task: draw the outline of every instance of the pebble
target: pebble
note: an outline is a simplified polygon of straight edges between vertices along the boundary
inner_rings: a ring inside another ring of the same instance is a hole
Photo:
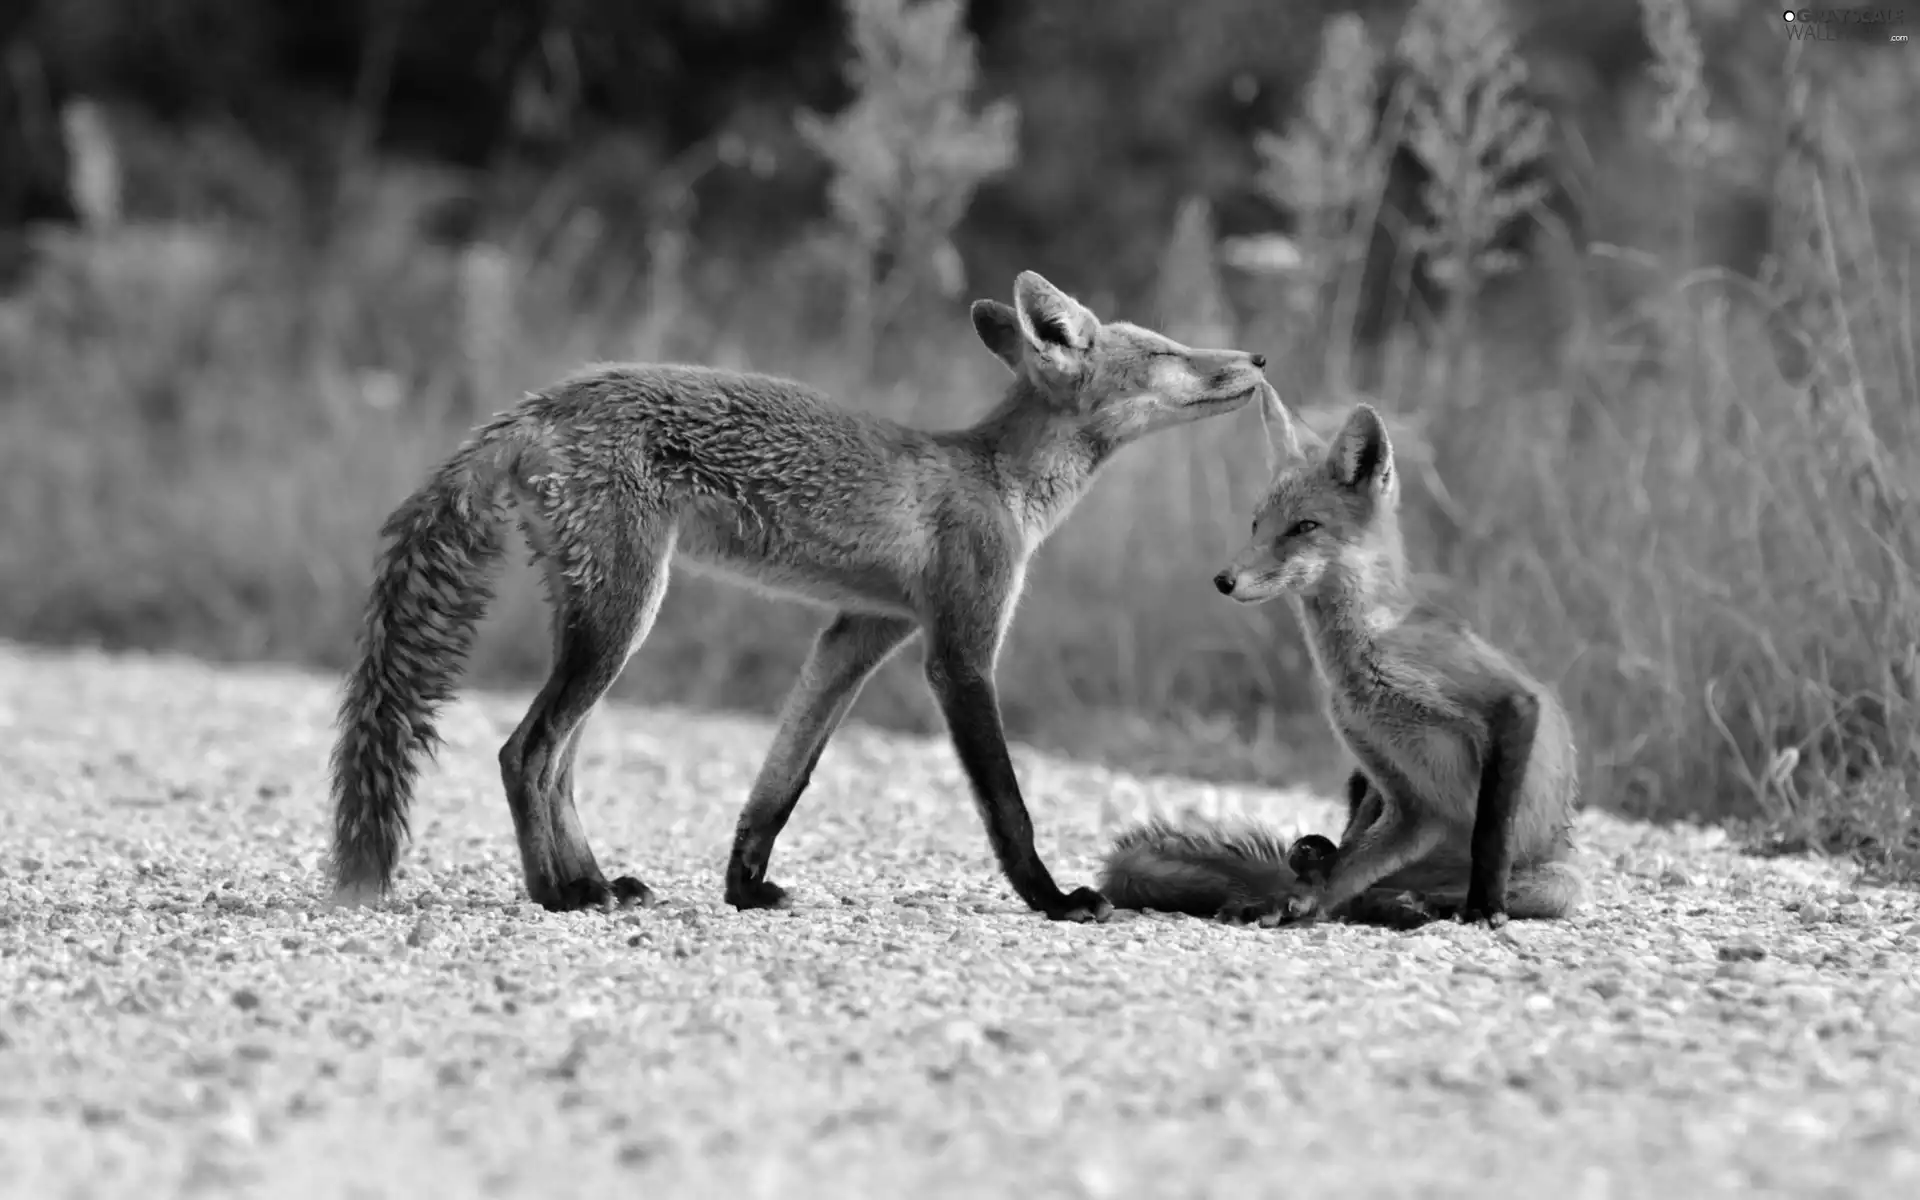
[[[845,1193],[1058,1195],[1402,1194],[1469,1176],[1485,1194],[1721,1194],[1729,1184],[1835,1195],[1899,1194],[1879,1142],[1919,1074],[1919,913],[1909,893],[1856,885],[1832,863],[1750,859],[1698,833],[1583,816],[1596,882],[1594,907],[1568,923],[1513,922],[1502,934],[1441,924],[1404,936],[1327,924],[1294,930],[1234,930],[1171,915],[1117,913],[1111,929],[1053,927],[1022,908],[999,881],[946,742],[890,739],[853,727],[827,756],[778,857],[799,902],[781,914],[736,915],[719,899],[716,861],[771,730],[746,718],[610,711],[587,727],[578,804],[601,861],[645,876],[667,903],[646,912],[551,915],[526,901],[489,751],[449,752],[423,778],[399,894],[379,910],[336,912],[321,907],[330,682],[133,660],[87,669],[0,649],[0,717],[31,723],[5,749],[16,785],[0,886],[0,1042],[9,1066],[3,1116],[61,1152],[36,1156],[22,1194],[223,1189],[193,1174],[204,1159],[259,1194],[348,1193],[396,1162],[424,1164],[437,1191],[510,1198],[563,1190],[803,1194],[799,1162]],[[1084,880],[1110,775],[1032,755],[1020,765],[1056,872]],[[145,808],[108,805],[72,765],[117,755],[196,790],[192,801]],[[512,703],[463,696],[449,710],[495,745],[520,717]],[[1474,1119],[1441,1139],[1412,1135],[1466,1103]],[[1127,781],[1143,798],[1178,799],[1179,781]],[[230,781],[199,746],[219,746],[249,773]],[[260,779],[289,781],[268,807],[251,798]],[[1252,812],[1272,794],[1245,788]]]

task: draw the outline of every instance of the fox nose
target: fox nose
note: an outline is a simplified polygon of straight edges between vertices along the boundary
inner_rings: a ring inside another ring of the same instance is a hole
[[[1267,357],[1263,354],[1255,353],[1251,355],[1252,365],[1257,369],[1264,369],[1267,364]]]
[[[1214,586],[1222,595],[1229,595],[1233,592],[1235,585],[1235,580],[1231,572],[1223,569],[1213,579]]]

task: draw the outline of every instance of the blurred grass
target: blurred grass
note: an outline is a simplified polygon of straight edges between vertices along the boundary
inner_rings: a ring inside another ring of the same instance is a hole
[[[1406,525],[1416,566],[1436,574],[1457,606],[1557,688],[1579,720],[1590,800],[1645,817],[1736,819],[1769,848],[1843,850],[1896,874],[1920,861],[1912,795],[1920,770],[1920,409],[1910,257],[1900,241],[1881,246],[1845,172],[1813,170],[1778,219],[1811,250],[1769,282],[1687,271],[1665,243],[1644,246],[1630,305],[1593,261],[1542,260],[1437,340],[1409,334],[1389,342],[1363,374],[1409,459]],[[40,642],[173,647],[220,659],[278,658],[344,668],[352,649],[381,519],[473,422],[587,358],[688,359],[795,375],[860,408],[931,426],[960,426],[987,410],[1005,378],[952,301],[889,334],[880,369],[821,331],[817,267],[807,257],[677,272],[692,247],[661,241],[645,288],[583,289],[598,252],[591,230],[454,250],[419,237],[405,171],[361,179],[364,195],[322,246],[305,246],[267,222],[130,222],[45,237],[35,275],[0,305],[0,634]],[[1263,479],[1252,412],[1157,436],[1125,452],[1039,557],[999,669],[1007,724],[1016,737],[1149,770],[1330,785],[1340,769],[1291,617],[1280,605],[1251,611],[1219,601],[1208,580],[1239,540]],[[682,572],[616,696],[772,712],[792,680],[820,616]],[[475,683],[529,683],[544,674],[548,638],[530,573],[511,568],[470,667]],[[1276,357],[1275,378],[1315,423],[1338,421],[1350,397],[1315,329],[1254,321],[1237,338]],[[911,653],[868,686],[855,717],[895,727],[938,728]],[[1205,298],[1169,296],[1156,314],[1103,311],[1170,327]],[[968,288],[1000,296],[1010,279]],[[1616,181],[1624,194],[1659,180]]]

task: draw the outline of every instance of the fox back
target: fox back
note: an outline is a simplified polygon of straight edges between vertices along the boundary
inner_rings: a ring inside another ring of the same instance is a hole
[[[1013,376],[1001,401],[973,426],[936,432],[853,411],[797,380],[697,366],[612,364],[590,367],[529,398],[509,416],[523,444],[522,468],[510,478],[531,538],[563,557],[568,538],[614,527],[593,510],[620,503],[673,522],[677,549],[690,562],[767,590],[857,611],[915,615],[958,579],[1011,576],[1060,522],[1115,450],[1151,432],[1244,405],[1261,379],[1262,357],[1235,350],[1196,349],[1127,322],[1105,322],[1031,271],[1017,280],[1015,305],[981,299],[971,309],[976,333]]]

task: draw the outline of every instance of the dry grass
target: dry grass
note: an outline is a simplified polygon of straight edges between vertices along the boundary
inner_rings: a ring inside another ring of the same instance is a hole
[[[1645,264],[1633,307],[1608,313],[1575,270],[1557,280],[1581,302],[1551,334],[1498,321],[1535,284],[1490,246],[1486,212],[1533,213],[1540,197],[1515,171],[1543,137],[1505,56],[1485,54],[1493,7],[1442,1],[1420,5],[1392,53],[1415,81],[1396,117],[1434,174],[1429,246],[1461,296],[1441,334],[1389,345],[1367,385],[1412,454],[1408,525],[1418,565],[1448,580],[1454,602],[1560,688],[1583,729],[1591,799],[1643,815],[1757,820],[1769,844],[1850,850],[1892,871],[1920,859],[1910,795],[1920,775],[1920,460],[1909,235],[1875,203],[1877,172],[1826,114],[1831,88],[1800,88],[1768,141],[1778,203],[1774,268],[1760,281],[1700,271],[1665,256]],[[321,255],[217,227],[114,226],[57,242],[34,286],[0,308],[0,631],[31,639],[175,645],[211,655],[345,662],[382,517],[472,420],[587,357],[688,358],[793,373],[866,408],[934,425],[961,425],[991,402],[1000,369],[972,341],[956,302],[933,329],[890,332],[915,371],[900,387],[874,382],[862,350],[819,338],[804,271],[760,263],[725,287],[669,269],[690,247],[665,238],[642,300],[601,303],[572,286],[592,241],[531,237],[461,256],[419,244],[391,204],[370,204]],[[1261,482],[1249,414],[1178,431],[1128,452],[1042,557],[1001,669],[1009,725],[1021,736],[1187,769],[1287,778],[1328,765],[1302,652],[1286,615],[1219,604],[1208,584]],[[621,690],[628,696],[768,709],[790,683],[815,616],[683,576]],[[1278,179],[1318,208],[1310,227],[1331,297],[1351,281],[1351,240],[1378,201],[1380,151],[1337,98],[1370,95],[1383,54],[1354,19],[1329,33],[1330,66],[1298,126],[1268,142]],[[1663,46],[1661,119],[1645,136],[1671,153],[1693,196],[1714,187],[1710,107],[1679,2],[1648,3]],[[1243,327],[1242,343],[1291,354],[1281,377],[1314,423],[1336,419],[1353,392],[1345,338]],[[546,666],[534,588],[518,572],[483,634],[475,674],[496,680],[536,677]],[[911,659],[891,664],[860,706],[864,719],[930,729],[933,718]],[[1515,344],[1552,340],[1550,371],[1515,368]],[[1175,298],[1215,277],[1174,262]],[[1205,226],[1205,207],[1188,206],[1183,243]],[[1210,316],[1212,298],[1161,299]],[[966,292],[998,295],[1007,281],[981,280]]]

